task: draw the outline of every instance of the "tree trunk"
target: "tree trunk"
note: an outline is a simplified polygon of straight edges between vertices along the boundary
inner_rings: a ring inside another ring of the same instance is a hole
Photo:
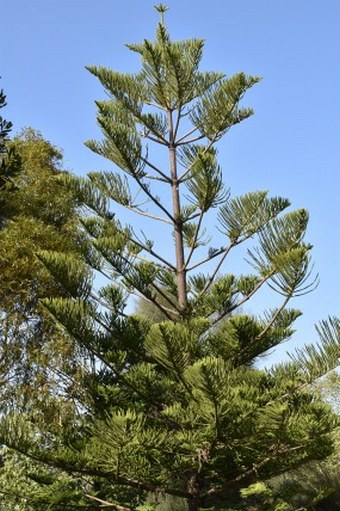
[[[192,496],[192,498],[188,499],[188,510],[191,511],[198,511],[202,506],[202,502],[200,497]]]
[[[171,186],[172,190],[172,200],[173,206],[174,228],[175,248],[176,258],[176,272],[178,292],[178,301],[180,309],[184,311],[187,306],[187,292],[186,275],[184,254],[183,231],[183,225],[181,215],[181,211],[178,179],[177,172],[176,147],[174,141],[173,120],[171,111],[168,111],[169,144],[169,149],[170,169],[172,182]]]

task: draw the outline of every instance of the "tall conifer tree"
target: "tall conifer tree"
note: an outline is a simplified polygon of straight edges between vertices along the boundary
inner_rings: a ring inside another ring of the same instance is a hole
[[[223,182],[222,169],[217,160],[217,145],[230,129],[252,115],[252,109],[241,106],[242,97],[260,78],[239,73],[227,78],[223,73],[199,71],[204,42],[200,39],[172,42],[164,22],[165,5],[156,7],[161,16],[154,42],[127,45],[142,58],[141,72],[124,74],[93,65],[87,69],[103,84],[109,99],[97,102],[99,123],[104,140],[87,142],[89,148],[110,161],[117,170],[90,173],[87,179],[65,176],[64,182],[85,206],[82,227],[93,242],[81,261],[63,253],[43,252],[38,257],[66,290],[69,296],[44,300],[43,304],[66,332],[91,358],[93,371],[84,383],[89,399],[86,409],[79,405],[79,419],[67,435],[40,429],[33,423],[31,432],[21,417],[10,416],[1,423],[1,440],[43,463],[74,474],[92,506],[111,505],[119,509],[135,509],[149,493],[185,498],[191,511],[207,507],[237,509],[243,505],[242,495],[248,487],[331,452],[331,432],[336,422],[330,408],[306,390],[311,382],[337,365],[340,352],[339,322],[335,317],[319,326],[320,342],[295,353],[290,361],[264,371],[253,366],[259,356],[292,336],[294,323],[300,312],[287,306],[293,298],[311,290],[316,283],[310,275],[310,245],[304,241],[309,216],[305,209],[290,210],[287,198],[270,197],[265,190],[233,198]],[[243,307],[266,285],[282,302],[259,317],[243,312]],[[140,295],[159,309],[166,320],[154,323],[142,315],[128,313],[129,298]],[[244,246],[251,272],[237,276],[228,272],[228,255]],[[146,219],[140,234],[137,224],[131,226],[117,219],[120,207]],[[211,210],[217,211],[219,246],[210,245]],[[157,223],[158,243],[145,233],[148,221]],[[57,503],[62,510],[66,498]]]

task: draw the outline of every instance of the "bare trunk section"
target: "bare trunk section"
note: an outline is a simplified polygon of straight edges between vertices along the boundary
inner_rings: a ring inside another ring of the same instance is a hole
[[[196,498],[193,498],[188,500],[188,507],[189,511],[199,511],[200,507],[201,509],[201,504],[200,499]]]
[[[172,112],[168,111],[169,144],[169,150],[170,168],[172,184],[171,183],[172,193],[174,225],[175,250],[176,256],[176,272],[178,292],[178,300],[180,309],[183,311],[187,308],[187,289],[185,263],[184,253],[183,232],[183,226],[181,214],[179,187],[177,172],[176,147],[174,141],[174,133]]]
[[[200,489],[199,473],[194,470],[189,479],[187,488],[191,496],[187,499],[188,507],[188,511],[199,511],[203,506],[204,500],[204,496],[201,494]]]

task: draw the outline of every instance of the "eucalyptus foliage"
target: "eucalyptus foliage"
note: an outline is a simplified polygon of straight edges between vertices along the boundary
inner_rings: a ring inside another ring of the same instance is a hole
[[[64,189],[57,179],[63,172],[61,152],[33,129],[27,128],[12,140],[6,139],[4,156],[0,171],[0,324],[0,376],[1,414],[14,409],[22,411],[43,409],[50,418],[60,416],[60,402],[56,413],[57,395],[68,381],[69,400],[71,389],[80,388],[75,380],[79,379],[83,362],[80,358],[79,350],[52,320],[39,302],[41,297],[64,296],[68,295],[38,259],[37,250],[56,250],[75,255],[84,240],[79,238],[79,230],[77,226],[76,202],[73,196]]]

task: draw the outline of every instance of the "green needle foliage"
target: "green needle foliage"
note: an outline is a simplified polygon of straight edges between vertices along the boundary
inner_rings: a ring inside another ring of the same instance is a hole
[[[62,181],[83,205],[82,230],[91,241],[81,257],[45,251],[38,256],[66,294],[41,301],[45,308],[87,357],[90,370],[82,383],[87,399],[77,403],[78,416],[70,428],[61,431],[44,421],[38,424],[32,419],[15,428],[16,417],[3,418],[0,440],[50,469],[52,475],[61,470],[83,481],[83,494],[93,506],[111,506],[117,509],[147,509],[164,496],[184,499],[191,510],[207,508],[236,510],[245,508],[245,498],[267,481],[312,460],[321,459],[332,451],[332,431],[337,421],[330,408],[307,389],[313,381],[338,364],[340,352],[340,320],[333,318],[319,326],[320,343],[297,352],[290,361],[263,371],[253,365],[261,355],[292,336],[299,311],[288,307],[293,298],[314,289],[316,282],[310,275],[310,245],[304,241],[308,220],[306,210],[286,211],[290,201],[258,190],[233,199],[223,181],[222,169],[217,160],[217,142],[235,125],[248,118],[253,110],[240,105],[244,95],[260,78],[239,73],[233,76],[199,70],[203,49],[203,40],[172,42],[164,23],[165,6],[159,5],[161,16],[155,40],[127,46],[141,57],[141,71],[135,74],[123,74],[97,65],[88,68],[104,87],[109,99],[97,102],[99,123],[104,140],[87,142],[89,148],[113,163],[113,172],[92,172],[87,179],[66,175]],[[251,311],[251,299],[266,286],[272,290],[274,307],[259,316],[243,312],[244,303]],[[249,274],[233,275],[227,265],[229,253],[242,249],[250,267]],[[133,296],[142,297],[160,311],[160,317],[129,313]],[[122,208],[146,220],[141,231],[138,221],[131,225],[117,220]],[[55,485],[44,496],[52,509],[67,509],[65,499],[56,504]],[[212,245],[211,211],[215,210],[222,244]],[[154,221],[162,234],[153,240],[144,232]],[[36,431],[32,437],[24,436],[25,429]]]

